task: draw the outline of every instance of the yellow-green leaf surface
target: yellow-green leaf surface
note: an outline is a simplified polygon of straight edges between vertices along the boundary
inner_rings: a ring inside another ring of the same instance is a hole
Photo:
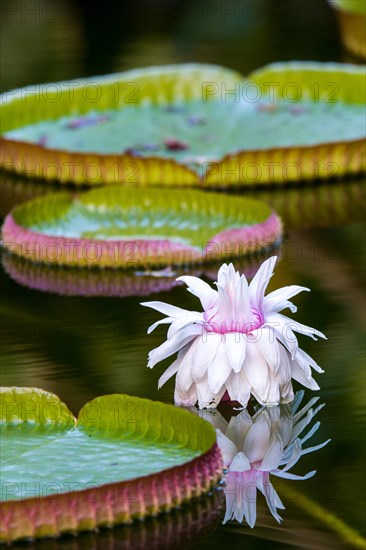
[[[109,183],[190,185],[200,183],[208,186],[238,183],[256,184],[266,182],[335,177],[342,174],[360,172],[365,166],[365,156],[361,154],[360,143],[365,137],[364,117],[365,81],[363,69],[355,65],[307,62],[290,62],[270,65],[246,77],[222,67],[195,64],[148,68],[75,82],[64,82],[9,92],[1,97],[3,151],[2,162],[6,168],[21,172],[25,170],[40,178],[91,184]],[[285,166],[295,163],[299,167],[295,176]],[[321,161],[322,165],[316,175],[313,164]],[[268,162],[279,165],[279,169],[269,170]],[[29,167],[38,160],[38,171]],[[326,151],[313,150],[321,146],[328,147]],[[336,165],[331,171],[327,167],[329,162]],[[352,148],[346,151],[338,144]],[[301,155],[309,152],[309,159]],[[294,159],[288,152],[294,151]]]
[[[77,421],[67,407],[54,395],[35,388],[3,388],[1,392],[1,501],[9,501],[79,491],[113,482],[119,482],[154,474],[183,464],[208,451],[215,444],[215,434],[211,426],[186,411],[161,403],[119,394],[96,398],[81,409]]]

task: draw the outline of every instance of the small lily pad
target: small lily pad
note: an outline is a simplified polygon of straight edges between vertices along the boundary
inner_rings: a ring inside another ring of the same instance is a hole
[[[225,258],[243,256],[267,248],[280,240],[282,229],[281,221],[266,204],[256,200],[191,190],[187,191],[171,190],[167,192],[157,189],[146,189],[142,194],[140,189],[110,187],[86,192],[77,196],[66,193],[52,194],[29,201],[18,206],[6,217],[2,230],[3,245],[11,252],[37,262],[72,266],[136,268],[140,267],[194,264]]]
[[[238,73],[220,67],[195,64],[148,68],[77,82],[38,86],[33,93],[24,89],[1,95],[2,137],[2,165],[8,169],[45,179],[93,185],[103,183],[218,186],[253,185],[276,182],[327,179],[360,172],[365,169],[364,138],[365,81],[363,69],[357,66],[332,63],[289,62],[271,65],[249,75],[247,79]],[[97,95],[92,103],[89,97],[92,91]],[[74,92],[70,101],[70,86]]]
[[[130,522],[134,519],[141,519],[175,507],[191,498],[202,494],[219,479],[221,472],[221,454],[216,444],[215,432],[210,425],[188,412],[162,403],[120,394],[99,397],[86,404],[81,410],[77,419],[55,395],[35,388],[2,388],[0,425],[2,444],[1,476],[2,485],[0,509],[1,523],[0,540],[8,542],[18,539],[58,535],[62,533],[94,529],[98,526]]]

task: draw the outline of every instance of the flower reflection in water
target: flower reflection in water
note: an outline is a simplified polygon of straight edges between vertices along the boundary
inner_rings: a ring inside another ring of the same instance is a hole
[[[330,439],[314,446],[303,447],[304,443],[310,439],[320,426],[318,421],[304,433],[314,417],[324,405],[314,406],[319,398],[315,397],[300,409],[304,394],[303,390],[297,393],[295,399],[291,404],[272,407],[262,407],[252,417],[245,408],[237,416],[233,416],[228,423],[218,411],[201,411],[201,415],[216,427],[218,444],[222,452],[225,469],[225,483],[226,511],[224,522],[235,519],[240,523],[245,519],[250,527],[254,527],[256,521],[257,489],[262,493],[273,516],[279,523],[282,519],[277,510],[285,508],[271,481],[271,475],[292,480],[305,480],[316,474],[315,470],[301,476],[290,472],[292,468],[303,455],[320,449],[326,445]]]

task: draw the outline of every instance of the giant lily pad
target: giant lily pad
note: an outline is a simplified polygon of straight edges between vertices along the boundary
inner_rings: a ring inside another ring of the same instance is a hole
[[[332,4],[336,10],[339,22],[343,42],[345,46],[350,52],[359,57],[366,58],[366,35],[365,31],[366,23],[366,2],[363,0],[328,0],[330,4]]]
[[[9,92],[1,96],[2,135],[1,142],[1,163],[5,168],[48,180],[88,184],[115,183],[221,186],[321,179],[362,172],[366,165],[364,146],[365,131],[364,122],[365,84],[363,68],[351,65],[304,62],[289,62],[271,65],[253,73],[246,79],[238,73],[215,66],[194,64],[147,68],[85,80],[51,84]]]
[[[187,191],[147,189],[142,193],[139,189],[111,187],[107,189],[97,189],[75,196],[66,193],[52,194],[29,201],[16,207],[5,220],[2,231],[4,246],[13,253],[38,262],[53,264],[86,266],[113,267],[162,266],[176,264],[191,264],[223,258],[241,256],[273,245],[281,236],[281,221],[266,204],[253,199],[226,196],[192,190]]]
[[[2,451],[1,474],[2,483],[1,506],[1,540],[9,542],[17,539],[58,535],[62,533],[94,529],[98,526],[109,526],[147,517],[173,508],[195,496],[199,496],[217,481],[221,474],[221,454],[216,444],[215,432],[210,425],[186,411],[161,403],[125,395],[110,395],[97,398],[82,407],[77,420],[56,395],[34,388],[1,388],[1,423]]]

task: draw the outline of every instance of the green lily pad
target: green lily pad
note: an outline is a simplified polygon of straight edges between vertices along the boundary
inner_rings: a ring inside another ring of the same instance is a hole
[[[77,420],[55,395],[33,388],[1,388],[1,419],[0,426],[2,442],[1,483],[1,531],[0,540],[9,541],[22,538],[58,535],[63,532],[93,529],[97,526],[127,523],[136,518],[143,518],[174,507],[194,496],[202,495],[221,475],[221,456],[215,441],[215,432],[209,425],[186,411],[158,402],[117,394],[97,398],[82,407]]]
[[[362,171],[366,165],[363,143],[365,137],[364,116],[365,79],[362,68],[353,65],[291,62],[271,65],[253,73],[246,79],[238,73],[215,66],[192,64],[141,69],[90,80],[39,86],[34,93],[24,89],[2,95],[1,113],[3,122],[2,146],[4,167],[45,179],[87,184],[116,183],[221,186],[281,182],[334,177]]]
[[[14,254],[42,263],[85,266],[112,267],[164,266],[178,264],[193,264],[217,259],[242,256],[271,246],[280,239],[282,228],[280,220],[265,203],[252,199],[233,197],[191,190],[187,191],[171,190],[167,193],[157,189],[145,189],[142,195],[139,189],[112,187],[106,189],[98,189],[75,196],[66,193],[52,194],[27,202],[15,208],[5,221],[2,230],[3,245]]]

